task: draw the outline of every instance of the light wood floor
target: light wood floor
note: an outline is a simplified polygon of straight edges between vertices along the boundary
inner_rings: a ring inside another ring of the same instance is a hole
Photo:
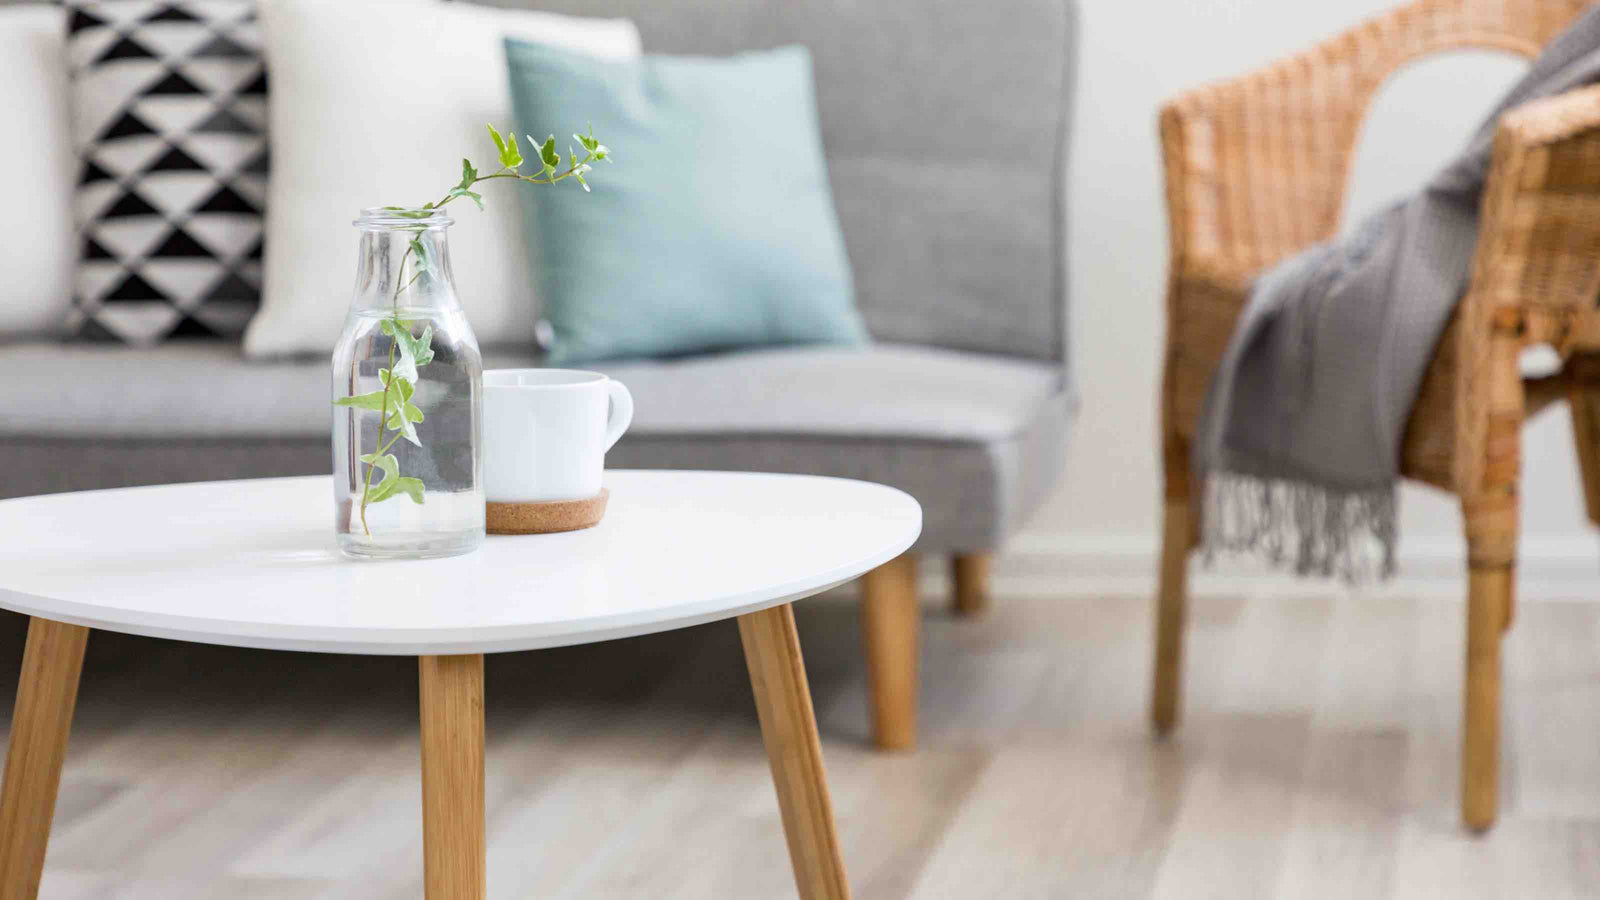
[[[859,898],[1266,897],[1569,897],[1600,891],[1600,604],[1575,598],[1523,603],[1507,648],[1505,795],[1501,825],[1483,840],[1466,837],[1455,819],[1462,608],[1445,600],[1205,597],[1197,599],[1190,650],[1188,718],[1173,742],[1155,744],[1144,727],[1150,609],[1147,597],[1063,598],[1000,595],[986,619],[959,622],[932,610],[926,627],[921,750],[897,757],[868,752],[854,605],[826,596],[798,607],[850,879]],[[421,880],[415,662],[229,650],[97,634],[92,639],[44,883],[44,898],[417,898]],[[790,896],[791,880],[734,625],[728,623],[585,648],[490,658],[488,672],[490,895],[505,898],[758,898]],[[5,664],[0,694],[9,710],[15,663]],[[20,639],[0,638],[0,659],[17,660]]]

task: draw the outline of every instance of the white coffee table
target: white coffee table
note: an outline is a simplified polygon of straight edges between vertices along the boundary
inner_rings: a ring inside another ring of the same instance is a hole
[[[605,521],[591,530],[556,535],[489,537],[473,555],[428,561],[353,562],[342,558],[334,545],[330,479],[322,477],[204,483],[53,495],[0,501],[0,607],[31,616],[0,799],[0,898],[36,897],[89,629],[95,628],[203,643],[293,650],[419,656],[425,885],[430,900],[482,898],[485,894],[483,654],[593,642],[737,617],[799,892],[808,899],[849,896],[790,603],[855,578],[905,551],[921,531],[921,507],[905,493],[878,484],[814,477],[738,473],[608,471],[612,497]]]

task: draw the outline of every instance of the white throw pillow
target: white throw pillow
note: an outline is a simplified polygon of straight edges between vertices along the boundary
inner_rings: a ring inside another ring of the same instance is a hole
[[[463,156],[487,170],[495,161],[485,122],[535,135],[564,134],[586,127],[584,122],[517,123],[512,120],[503,38],[512,36],[612,58],[638,57],[641,43],[632,21],[591,19],[424,0],[263,0],[261,10],[271,90],[269,116],[272,170],[268,196],[262,307],[245,334],[245,352],[255,358],[331,351],[344,319],[354,281],[358,236],[351,224],[361,208],[382,205],[419,205],[440,196],[458,180]],[[481,346],[533,346],[539,316],[515,190],[540,189],[509,183],[484,184],[485,213],[463,200],[453,204],[449,244],[458,292]]]
[[[72,143],[63,11],[60,7],[31,4],[0,8],[0,106],[9,124],[0,128],[0,194],[25,221],[8,227],[0,252],[0,339],[60,333],[71,304],[72,273],[76,259],[72,207],[77,158]]]

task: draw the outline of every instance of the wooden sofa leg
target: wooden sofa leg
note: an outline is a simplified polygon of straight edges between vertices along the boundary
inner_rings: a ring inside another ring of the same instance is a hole
[[[984,613],[989,605],[988,578],[990,556],[986,553],[967,553],[953,556],[952,563],[953,606],[955,612],[962,616],[974,616]]]
[[[887,750],[909,750],[915,747],[919,652],[920,611],[917,592],[915,555],[907,553],[878,567],[862,577],[861,619],[866,656],[873,738],[877,748]]]
[[[1156,615],[1155,651],[1150,717],[1156,733],[1164,736],[1176,726],[1180,709],[1183,644],[1186,615],[1186,574],[1188,557],[1192,542],[1192,521],[1188,499],[1181,497],[1168,497],[1165,504],[1163,536]]]
[[[1493,826],[1497,815],[1501,669],[1500,648],[1512,590],[1513,570],[1509,565],[1491,568],[1472,568],[1469,575],[1469,586],[1464,709],[1462,730],[1461,799],[1463,821],[1470,830],[1481,832]]]

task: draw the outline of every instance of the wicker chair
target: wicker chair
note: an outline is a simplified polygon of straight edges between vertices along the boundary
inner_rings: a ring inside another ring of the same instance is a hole
[[[1438,345],[1409,420],[1402,450],[1402,473],[1461,497],[1469,570],[1461,790],[1463,821],[1475,831],[1489,828],[1496,817],[1501,634],[1510,624],[1517,538],[1520,429],[1525,416],[1562,397],[1571,402],[1589,517],[1600,524],[1600,178],[1600,88],[1590,87],[1528,104],[1503,116],[1496,135],[1470,286]],[[1417,0],[1265,70],[1188,92],[1164,105],[1160,117],[1171,249],[1165,374],[1161,390],[1165,510],[1151,716],[1157,732],[1168,732],[1178,722],[1186,559],[1195,542],[1188,451],[1202,399],[1254,275],[1276,260],[1335,234],[1358,127],[1376,88],[1401,65],[1427,53],[1468,46],[1498,48],[1531,57],[1584,8],[1582,0]],[[1560,375],[1524,382],[1518,370],[1519,351],[1534,342],[1553,345],[1565,361]]]

